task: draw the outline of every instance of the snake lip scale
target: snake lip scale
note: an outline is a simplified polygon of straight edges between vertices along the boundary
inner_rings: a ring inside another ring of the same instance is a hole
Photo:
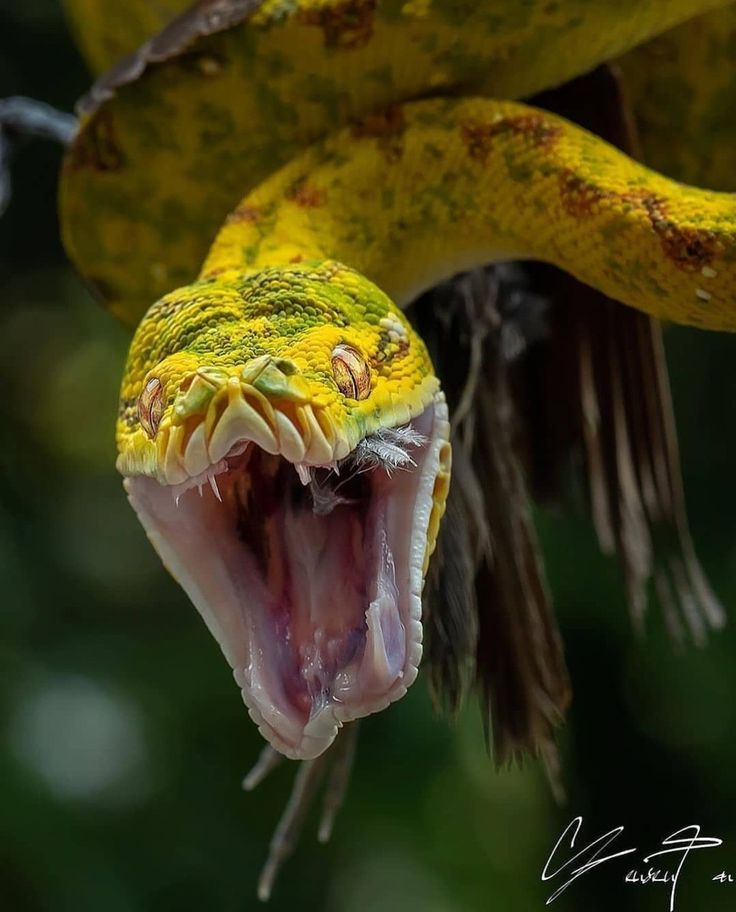
[[[159,478],[136,475],[124,480],[128,496],[161,559],[195,604],[226,655],[251,716],[264,737],[285,756],[303,759],[317,757],[331,744],[342,724],[377,711],[403,696],[416,677],[422,652],[421,595],[434,490],[449,430],[444,396],[438,392],[410,423],[417,444],[404,465],[392,472],[382,465],[350,471],[351,452],[310,402],[296,407],[245,396],[238,382],[224,384],[229,403],[191,421],[161,428]],[[308,480],[316,475],[337,493],[330,508],[316,510]]]

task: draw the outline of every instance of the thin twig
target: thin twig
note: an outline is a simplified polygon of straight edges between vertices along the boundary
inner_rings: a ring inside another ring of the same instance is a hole
[[[66,146],[70,144],[77,130],[77,119],[72,115],[58,110],[43,102],[20,96],[0,99],[0,128],[12,136],[23,136],[51,140]]]
[[[10,200],[11,194],[10,162],[18,142],[24,138],[37,138],[49,140],[68,146],[75,136],[78,124],[77,119],[44,103],[20,96],[0,99],[0,217],[4,212]]]
[[[261,752],[258,759],[252,768],[243,779],[242,786],[244,790],[251,791],[257,787],[285,758],[269,745],[266,745]]]
[[[318,842],[327,843],[331,836],[337,815],[343,803],[347,790],[354,760],[357,740],[358,721],[345,726],[333,749],[332,763],[323,800],[323,805],[318,834]]]
[[[325,844],[331,835],[336,817],[344,801],[354,759],[357,740],[358,722],[352,722],[344,727],[331,747],[318,758],[300,762],[290,796],[270,843],[268,856],[261,873],[258,886],[258,896],[263,902],[268,900],[281,867],[293,851],[298,841],[305,819],[323,779],[327,778],[317,839]],[[255,788],[285,758],[269,745],[263,749],[255,765],[243,780],[243,786],[247,791]]]
[[[328,762],[328,752],[313,760],[302,761],[298,770],[290,797],[270,843],[268,856],[258,883],[258,896],[261,901],[267,901],[270,897],[275,880],[282,865],[291,854],[296,845],[313,798],[323,778]]]

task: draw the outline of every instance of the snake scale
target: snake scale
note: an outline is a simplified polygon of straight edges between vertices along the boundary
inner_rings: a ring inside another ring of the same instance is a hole
[[[66,160],[62,186],[62,223],[69,254],[118,316],[137,325],[124,375],[118,424],[119,464],[131,502],[162,559],[202,614],[230,664],[252,717],[274,749],[293,758],[318,758],[344,723],[377,711],[402,696],[417,674],[422,648],[422,587],[442,517],[452,470],[447,407],[424,344],[402,311],[418,294],[463,269],[506,260],[533,259],[553,264],[610,297],[659,319],[715,330],[736,330],[736,196],[676,181],[701,175],[712,184],[728,181],[730,159],[716,141],[673,144],[680,129],[715,121],[736,79],[718,30],[734,26],[733,7],[709,0],[490,0],[472,4],[442,0],[291,0],[182,3],[118,3],[72,0],[67,4],[83,48],[98,70],[166,26],[100,82],[83,105],[83,127]],[[644,145],[682,171],[664,177],[573,123],[519,100],[618,57],[642,117]],[[666,92],[680,61],[709,75],[671,105]],[[710,42],[669,59],[656,48],[678,48],[691,26]]]

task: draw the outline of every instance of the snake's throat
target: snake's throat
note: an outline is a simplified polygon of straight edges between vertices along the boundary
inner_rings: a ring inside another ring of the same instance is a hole
[[[310,470],[326,494],[327,506],[318,503],[306,475],[281,454],[269,454],[245,436],[234,438],[228,455],[192,483],[170,486],[144,475],[127,478],[125,483],[129,498],[157,552],[202,615],[230,663],[250,714],[264,736],[276,749],[292,758],[315,758],[330,745],[342,723],[379,711],[402,696],[416,677],[422,650],[421,593],[428,552],[433,546],[432,518],[437,478],[445,468],[448,428],[445,402],[440,394],[411,423],[424,442],[412,450],[409,465],[388,473],[382,465],[363,472],[335,474],[330,465]]]

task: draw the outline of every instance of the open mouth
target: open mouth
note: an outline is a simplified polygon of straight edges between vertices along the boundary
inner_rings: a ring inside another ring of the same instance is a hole
[[[446,477],[448,424],[444,398],[438,392],[428,407],[404,427],[378,433],[338,461],[310,466],[287,457],[285,445],[263,449],[246,427],[231,422],[224,456],[179,484],[165,484],[144,475],[125,479],[129,498],[158,554],[199,610],[232,667],[250,714],[267,740],[279,751],[293,758],[315,758],[331,744],[341,724],[377,711],[401,697],[416,676],[422,650],[421,593],[424,572],[439,521],[437,485]]]

